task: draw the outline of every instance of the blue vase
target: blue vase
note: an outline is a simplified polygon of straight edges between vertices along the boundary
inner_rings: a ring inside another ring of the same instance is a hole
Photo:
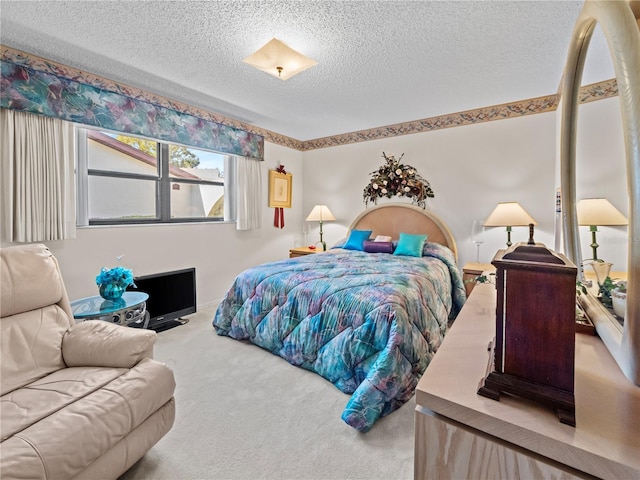
[[[120,299],[125,291],[126,287],[119,284],[113,283],[104,284],[100,285],[99,290],[100,296],[105,299],[113,301]]]

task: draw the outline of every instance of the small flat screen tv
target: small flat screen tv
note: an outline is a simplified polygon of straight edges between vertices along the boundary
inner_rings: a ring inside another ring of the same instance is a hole
[[[132,290],[147,293],[149,297],[145,307],[151,316],[147,327],[153,329],[167,327],[168,324],[180,322],[180,317],[196,312],[196,284],[195,267],[179,270],[134,277],[136,288],[128,287]]]

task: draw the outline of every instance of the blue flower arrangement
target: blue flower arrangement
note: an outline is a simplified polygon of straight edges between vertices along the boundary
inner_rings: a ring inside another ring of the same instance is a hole
[[[128,286],[132,285],[135,287],[132,270],[122,267],[116,267],[109,269],[103,267],[96,278],[96,283],[99,287],[100,295],[107,300],[115,300],[120,298]]]
[[[100,285],[112,283],[122,286],[126,288],[130,285],[135,285],[134,283],[132,270],[121,267],[116,267],[109,269],[103,267],[100,272],[100,273],[96,278],[96,284],[100,286]]]

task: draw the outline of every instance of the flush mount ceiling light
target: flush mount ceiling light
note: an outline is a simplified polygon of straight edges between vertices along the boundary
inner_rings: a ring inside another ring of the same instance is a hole
[[[316,61],[306,57],[275,38],[274,38],[257,51],[243,60],[243,62],[247,63],[284,81],[302,72],[307,69],[316,65]]]

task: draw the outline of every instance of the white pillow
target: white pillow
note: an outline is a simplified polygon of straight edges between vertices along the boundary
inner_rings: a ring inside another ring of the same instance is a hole
[[[374,242],[390,242],[392,239],[392,237],[390,236],[378,235],[374,240]]]

